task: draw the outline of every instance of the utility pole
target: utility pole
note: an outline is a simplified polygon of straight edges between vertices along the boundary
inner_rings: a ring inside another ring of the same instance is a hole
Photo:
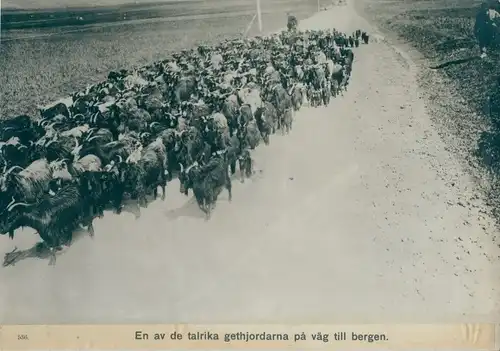
[[[317,4],[318,12],[320,12],[320,0],[317,0]]]
[[[252,26],[257,16],[257,14],[255,14],[247,27],[243,35],[245,38],[248,34],[248,33]]]
[[[261,11],[260,0],[256,0],[257,14],[258,24],[259,28],[259,32],[262,33],[262,22]]]

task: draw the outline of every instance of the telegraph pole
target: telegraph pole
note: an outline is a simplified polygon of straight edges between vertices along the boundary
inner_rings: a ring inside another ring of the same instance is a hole
[[[317,0],[317,4],[318,12],[320,12],[320,0]]]
[[[245,31],[243,36],[245,37],[249,34],[248,33],[252,26],[257,16],[257,14],[255,14],[247,27]]]
[[[256,0],[257,14],[258,24],[259,28],[259,32],[262,33],[262,22],[261,11],[260,0]]]

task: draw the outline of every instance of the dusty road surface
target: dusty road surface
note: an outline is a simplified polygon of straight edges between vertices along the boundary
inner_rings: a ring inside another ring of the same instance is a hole
[[[85,235],[59,256],[55,267],[48,266],[46,260],[27,259],[12,267],[0,269],[1,323],[37,323],[298,322],[409,322],[492,321],[499,312],[499,250],[491,239],[495,234],[490,220],[484,214],[480,199],[473,196],[473,183],[437,136],[425,111],[425,103],[418,95],[413,65],[385,43],[380,36],[372,35],[373,42],[357,49],[351,84],[345,96],[335,99],[328,108],[304,109],[298,113],[290,136],[273,136],[270,147],[262,146],[255,152],[256,174],[242,185],[235,179],[232,204],[227,201],[227,193],[223,193],[211,220],[206,222],[192,199],[179,194],[178,181],[170,182],[166,202],[153,202],[138,221],[128,212],[119,216],[109,214],[97,221],[94,241]],[[303,28],[335,27],[345,32],[359,28],[373,30],[349,5],[323,12],[302,23]],[[1,252],[10,251],[13,246],[28,248],[38,239],[31,231],[18,232],[13,243],[5,237],[0,241]]]

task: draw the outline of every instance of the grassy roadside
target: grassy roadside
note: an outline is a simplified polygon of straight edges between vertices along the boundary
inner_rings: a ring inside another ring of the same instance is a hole
[[[377,25],[392,42],[405,47],[418,67],[418,82],[426,100],[429,113],[436,127],[450,149],[467,168],[492,209],[492,213],[500,224],[500,135],[500,129],[494,128],[489,110],[488,100],[498,89],[497,80],[500,75],[500,53],[491,54],[487,60],[476,60],[456,65],[451,65],[434,71],[430,67],[444,62],[478,55],[478,48],[473,33],[474,19],[481,0],[464,1],[456,0],[356,0],[357,9],[368,19]]]
[[[436,0],[431,2],[426,0],[386,0],[380,1],[360,0],[366,11],[380,26],[398,35],[398,37],[409,43],[422,54],[424,58],[435,64],[453,59],[463,58],[478,54],[478,49],[473,34],[474,17],[481,1]],[[439,71],[456,81],[468,103],[476,109],[482,110],[486,101],[487,94],[492,90],[496,77],[500,74],[499,55],[488,60],[474,61],[458,65],[451,65]]]

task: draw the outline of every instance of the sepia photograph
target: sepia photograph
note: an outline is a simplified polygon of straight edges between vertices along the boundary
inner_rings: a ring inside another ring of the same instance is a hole
[[[1,4],[0,75],[0,325],[199,324],[467,323],[500,323],[500,0],[2,0]]]

